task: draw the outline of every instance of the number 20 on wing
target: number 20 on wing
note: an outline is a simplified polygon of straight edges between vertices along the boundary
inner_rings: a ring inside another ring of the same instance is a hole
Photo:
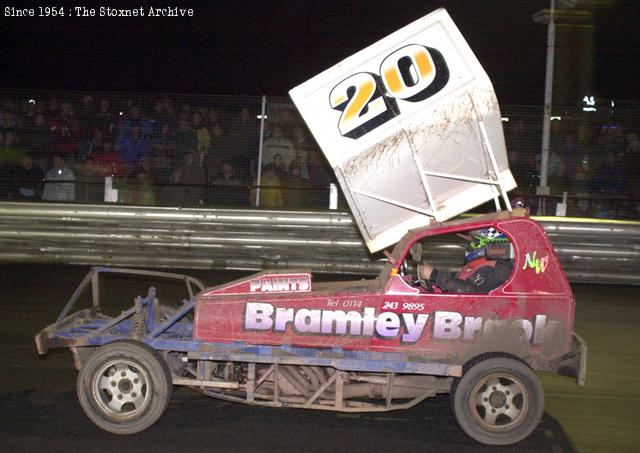
[[[329,101],[331,108],[341,112],[338,126],[341,136],[357,139],[400,114],[397,100],[412,102],[419,102],[425,100],[444,88],[449,79],[449,70],[441,53],[436,49],[417,44],[409,44],[393,52],[382,61],[378,75],[370,72],[359,72],[351,75],[336,85],[330,92]]]

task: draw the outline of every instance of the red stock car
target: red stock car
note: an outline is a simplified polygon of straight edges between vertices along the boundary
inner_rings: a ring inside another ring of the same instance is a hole
[[[573,332],[575,299],[554,249],[542,227],[521,210],[437,224],[407,233],[395,247],[377,279],[327,283],[313,282],[310,272],[262,272],[224,285],[203,289],[177,309],[160,304],[152,287],[146,298],[138,298],[134,307],[114,318],[101,314],[97,288],[100,272],[132,272],[123,270],[93,269],[58,319],[35,337],[40,354],[54,347],[71,347],[78,370],[78,397],[86,415],[100,427],[120,435],[138,432],[153,424],[167,408],[173,385],[187,385],[211,397],[256,405],[346,411],[386,411],[411,407],[438,393],[450,393],[454,416],[464,432],[479,442],[498,445],[519,442],[533,431],[543,415],[544,395],[535,371],[549,371],[576,378],[582,386],[586,371],[586,344]],[[443,234],[451,237],[491,226],[508,237],[512,247],[513,272],[501,286],[487,293],[447,293],[436,287],[416,284],[415,263],[435,257],[419,255]],[[93,285],[93,307],[69,315],[81,291]],[[156,272],[134,271],[160,277],[184,279],[191,294],[203,285],[190,277]]]

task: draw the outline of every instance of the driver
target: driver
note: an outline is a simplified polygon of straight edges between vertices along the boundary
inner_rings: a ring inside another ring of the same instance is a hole
[[[457,273],[442,271],[425,262],[418,265],[418,276],[420,284],[428,290],[431,281],[443,291],[458,293],[486,293],[500,286],[511,275],[513,268],[513,253],[511,244],[506,236],[494,228],[470,231],[470,240],[465,253],[465,266]]]

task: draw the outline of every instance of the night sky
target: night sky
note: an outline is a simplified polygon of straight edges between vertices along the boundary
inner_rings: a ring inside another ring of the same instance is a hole
[[[0,4],[2,63],[0,67],[0,88],[99,90],[127,92],[188,93],[254,95],[287,95],[288,90],[348,56],[439,7],[447,9],[492,79],[500,101],[509,104],[542,104],[546,50],[546,26],[534,23],[531,15],[548,5],[548,0],[473,0],[439,1],[375,0],[353,1],[316,0],[176,2],[144,2],[64,3],[68,12],[64,18],[5,17],[5,8],[24,4],[3,0]],[[639,16],[640,0],[581,0],[581,4],[593,12],[596,31],[594,95],[638,99],[640,62]],[[69,15],[72,6],[125,8],[175,6],[194,9],[194,18],[155,18],[73,17]],[[36,10],[45,3],[32,3]]]

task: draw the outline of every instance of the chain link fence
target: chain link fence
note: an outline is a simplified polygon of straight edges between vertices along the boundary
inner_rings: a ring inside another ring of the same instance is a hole
[[[289,98],[228,96],[156,95],[18,90],[0,90],[0,200],[130,204],[134,205],[227,208],[260,207],[284,209],[325,209],[329,207],[329,185],[334,182],[334,175]],[[609,218],[640,218],[640,143],[638,139],[640,112],[613,108],[587,112],[578,108],[556,109],[552,121],[552,140],[549,170],[550,196],[538,196],[543,108],[524,106],[503,106],[502,111],[511,168],[519,186],[512,196],[523,201],[535,214],[552,214],[566,210],[566,215]]]
[[[549,196],[536,196],[540,180],[540,165],[543,111],[542,107],[519,106],[502,106],[502,112],[505,135],[511,170],[519,186],[510,196],[520,199],[535,212],[542,215],[554,215],[559,203],[568,216],[581,217],[636,219],[640,217],[640,143],[638,135],[640,131],[640,110],[607,109],[555,108],[551,121],[551,141],[548,174]]]

